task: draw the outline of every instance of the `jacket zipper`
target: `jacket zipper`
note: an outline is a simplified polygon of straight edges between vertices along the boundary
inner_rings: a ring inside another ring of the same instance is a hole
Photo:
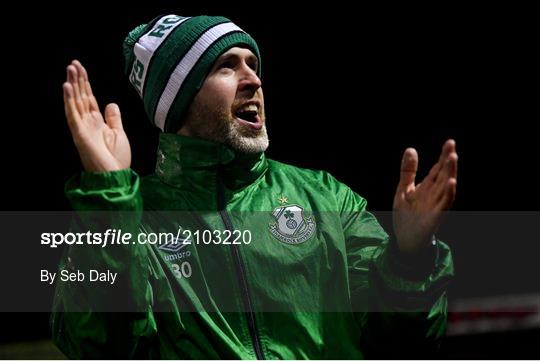
[[[253,346],[257,359],[261,360],[265,360],[257,330],[255,316],[247,282],[245,269],[237,245],[231,244],[231,251],[239,280],[244,305],[247,309],[246,316],[247,316],[248,326]],[[218,197],[218,210],[224,225],[226,229],[232,233],[234,229],[229,216],[226,210],[225,203],[224,185],[221,180],[220,169],[218,169],[217,183]]]

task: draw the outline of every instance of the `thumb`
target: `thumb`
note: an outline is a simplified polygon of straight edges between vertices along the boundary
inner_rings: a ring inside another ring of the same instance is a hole
[[[418,154],[414,148],[407,148],[403,155],[401,166],[400,176],[400,180],[398,186],[398,191],[406,191],[409,186],[414,184],[415,179],[418,167]]]
[[[105,111],[105,119],[110,128],[117,129],[123,129],[120,110],[117,104],[113,103],[111,103],[106,106]]]

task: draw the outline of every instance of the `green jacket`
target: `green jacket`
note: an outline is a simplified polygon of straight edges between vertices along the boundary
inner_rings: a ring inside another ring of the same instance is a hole
[[[326,172],[302,169],[265,158],[264,154],[253,156],[236,154],[227,147],[203,140],[170,134],[161,134],[155,174],[141,179],[131,170],[102,173],[84,173],[69,180],[65,192],[75,211],[109,210],[108,229],[116,226],[146,234],[164,230],[191,229],[218,231],[217,236],[237,230],[251,232],[250,244],[233,245],[192,243],[179,248],[176,244],[68,247],[59,269],[107,269],[120,272],[116,287],[93,287],[86,283],[58,282],[52,324],[54,342],[70,358],[144,358],[307,359],[422,356],[435,349],[446,328],[446,285],[453,271],[449,248],[440,241],[420,257],[405,260],[371,213],[366,210],[366,201]],[[102,312],[108,300],[123,302],[136,312]],[[82,215],[73,228],[97,230],[104,226]]]

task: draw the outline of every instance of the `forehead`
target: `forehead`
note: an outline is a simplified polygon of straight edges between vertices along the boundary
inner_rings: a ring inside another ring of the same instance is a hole
[[[223,58],[231,56],[237,56],[243,58],[249,58],[251,57],[256,58],[256,56],[250,49],[238,47],[233,47],[221,55],[220,58]]]

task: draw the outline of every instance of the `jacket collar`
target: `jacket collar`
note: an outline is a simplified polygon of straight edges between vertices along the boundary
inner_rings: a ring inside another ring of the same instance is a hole
[[[264,153],[250,155],[239,153],[224,145],[199,138],[191,137],[168,133],[161,133],[157,155],[156,174],[162,181],[174,187],[204,192],[210,191],[215,192],[217,183],[220,179],[228,190],[237,191],[253,183],[264,175],[268,166]]]

